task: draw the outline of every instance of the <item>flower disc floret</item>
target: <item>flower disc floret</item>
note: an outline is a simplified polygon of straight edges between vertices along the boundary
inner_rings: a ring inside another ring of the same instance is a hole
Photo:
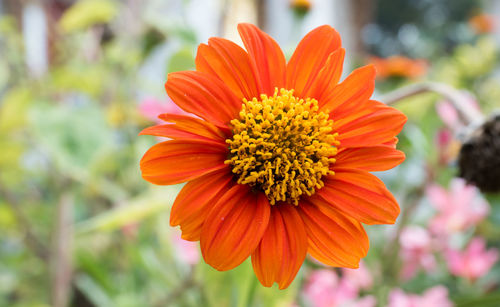
[[[254,98],[248,102],[245,98],[238,118],[231,121],[233,128],[233,138],[225,140],[230,149],[230,156],[224,163],[230,164],[239,184],[246,184],[263,191],[272,205],[282,201],[297,205],[302,195],[310,196],[325,185],[321,178],[326,175],[333,175],[333,171],[329,169],[329,164],[334,163],[339,143],[336,139],[337,133],[333,133],[333,123],[328,114],[319,111],[318,102],[314,99],[309,98],[303,99],[295,97],[292,90],[276,89],[273,96],[261,95],[260,100]]]

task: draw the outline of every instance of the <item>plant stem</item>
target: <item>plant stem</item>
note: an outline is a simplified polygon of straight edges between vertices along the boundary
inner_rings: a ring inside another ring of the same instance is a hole
[[[73,207],[73,201],[70,192],[66,192],[61,195],[57,208],[57,213],[56,226],[54,230],[53,237],[54,242],[51,259],[52,277],[52,302],[54,307],[62,307],[67,306],[72,288],[72,267],[71,263],[72,253],[73,229],[72,213]]]
[[[423,93],[433,92],[438,94],[449,100],[453,105],[455,109],[459,112],[460,116],[466,125],[474,122],[481,121],[484,117],[482,113],[471,105],[466,96],[460,91],[448,85],[435,82],[427,82],[423,83],[413,84],[395,90],[386,94],[379,99],[388,105],[392,105],[407,98]]]

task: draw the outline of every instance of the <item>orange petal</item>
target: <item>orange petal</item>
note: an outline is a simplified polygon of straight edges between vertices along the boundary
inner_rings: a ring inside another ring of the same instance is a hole
[[[308,33],[299,43],[287,66],[286,77],[287,88],[294,89],[296,95],[302,97],[303,92],[312,84],[327,61],[330,54],[340,48],[341,42],[340,36],[337,31],[328,25],[324,25],[316,28]]]
[[[364,109],[336,121],[334,121],[334,131],[339,133],[338,139],[342,147],[360,147],[373,146],[394,141],[394,137],[401,131],[406,122],[407,118],[404,114],[396,109],[384,105],[379,102],[370,100],[364,105]]]
[[[157,144],[150,148],[144,155],[140,163],[143,178],[148,181],[155,184],[164,185],[176,184],[197,178],[201,176],[224,168],[229,168],[224,163],[227,157],[227,147],[223,144],[210,141],[198,140],[172,140]]]
[[[394,224],[399,214],[400,209],[394,197],[387,189],[382,181],[375,176],[365,171],[352,169],[334,168],[335,174],[327,177],[325,181],[325,186],[317,192],[317,196],[319,196],[329,203],[338,210],[365,224]]]
[[[210,38],[208,45],[202,44],[199,46],[195,62],[197,71],[209,73],[217,77],[225,83],[240,99],[245,98],[249,100],[260,95],[259,90],[259,86],[255,77],[249,57],[246,51],[236,44],[228,40],[221,38]]]
[[[205,262],[218,270],[223,271],[232,269],[242,263],[255,249],[261,240],[269,222],[270,212],[270,205],[267,199],[263,193],[253,193],[248,185],[235,185],[215,204],[206,219],[202,229],[200,241],[201,249]]]
[[[335,157],[336,161],[332,166],[335,167],[359,169],[369,171],[384,171],[392,168],[402,163],[405,158],[405,154],[391,146],[381,145],[380,146],[353,148],[349,148],[339,151]]]
[[[260,80],[261,84],[259,91],[262,94],[273,95],[275,88],[285,88],[285,81],[286,61],[283,52],[275,40],[254,25],[246,23],[238,24],[238,31],[247,51],[248,51],[255,76]]]
[[[310,97],[314,98],[319,102],[324,101],[337,85],[340,79],[342,73],[343,65],[345,54],[345,49],[339,48],[334,52],[330,54],[323,68],[319,72],[317,76],[311,84],[311,85],[306,88],[302,97]]]
[[[369,248],[369,242],[367,234],[361,224],[357,221],[344,215],[320,198],[316,197],[311,197],[306,201],[302,201],[298,206],[300,214],[303,220],[308,237],[308,241],[309,247],[308,251],[313,257],[327,265],[354,268],[358,268],[360,259],[366,256]]]
[[[302,220],[295,207],[288,204],[273,205],[271,211],[271,215],[268,226],[259,245],[252,254],[252,262],[255,273],[261,283],[267,287],[271,287],[274,282],[278,282],[280,290],[288,287],[295,277],[301,266],[305,258],[307,251],[307,237]]]
[[[198,139],[215,141],[224,143],[228,136],[216,126],[206,121],[191,117],[182,115],[167,114],[163,114],[158,117],[164,120],[176,124],[160,125],[149,127],[143,130],[139,135],[151,135],[171,138],[174,139]]]
[[[383,145],[388,146],[394,148],[396,148],[396,146],[398,143],[399,139],[396,137],[393,138],[389,141],[382,144]]]
[[[358,107],[360,103],[366,102],[372,96],[375,86],[375,80],[376,72],[373,65],[368,65],[355,70],[341,83],[334,87],[330,93],[325,93],[321,101],[318,101],[321,109],[323,111],[332,113],[332,118],[335,119],[341,118],[346,114],[350,114]]]
[[[219,126],[226,126],[232,119],[236,118],[241,108],[242,102],[221,80],[209,74],[193,71],[182,71],[169,74],[165,87],[170,98],[180,107],[187,112],[192,113],[210,122]]]
[[[176,198],[171,210],[170,217],[170,226],[176,226],[180,225],[182,232],[182,238],[186,240],[197,241],[200,239],[201,230],[204,222],[211,209],[215,204],[219,198],[227,192],[233,184],[232,180],[233,176],[230,172],[225,170],[205,175],[189,182],[183,187]]]

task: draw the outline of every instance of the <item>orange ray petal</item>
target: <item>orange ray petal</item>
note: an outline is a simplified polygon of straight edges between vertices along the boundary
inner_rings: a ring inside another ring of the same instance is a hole
[[[241,108],[242,102],[221,80],[209,74],[195,71],[182,71],[169,74],[165,87],[170,98],[180,107],[187,112],[192,113],[212,123],[223,127],[238,115]]]
[[[397,143],[398,145],[399,139],[396,137],[393,138],[389,141],[382,144],[383,145],[388,146],[394,148],[396,148]]]
[[[175,124],[173,124],[152,126],[145,129],[138,134],[141,135],[151,135],[171,138],[174,139],[201,139],[219,142],[225,144],[225,139],[229,138],[223,131],[211,123],[195,118],[189,116],[169,114],[163,114],[158,117],[164,120]]]
[[[335,157],[336,161],[331,167],[350,168],[359,169],[369,171],[384,171],[392,168],[402,163],[405,158],[405,154],[391,146],[383,145],[378,146],[355,148],[349,148],[339,151]]]
[[[268,226],[259,245],[252,254],[252,262],[255,273],[261,283],[267,287],[271,287],[274,282],[278,282],[280,290],[288,287],[295,277],[301,266],[305,258],[307,251],[307,237],[302,220],[295,207],[289,204],[273,205],[271,211],[271,215]]]
[[[260,95],[259,89],[260,87],[252,69],[250,59],[246,51],[236,44],[228,40],[221,38],[210,38],[208,45],[202,44],[199,46],[195,62],[197,71],[209,73],[217,77],[225,83],[240,99],[245,98],[249,100]]]
[[[302,97],[302,95],[318,76],[318,74],[325,64],[330,54],[341,47],[341,38],[337,31],[328,25],[323,25],[309,32],[299,43],[287,66],[286,77],[287,88],[294,89],[296,95]]]
[[[406,116],[398,110],[384,105],[379,102],[370,100],[363,108],[365,109],[341,119],[334,121],[334,131],[339,133],[338,139],[343,147],[362,147],[378,145],[394,141],[394,138],[402,129],[407,120]]]
[[[365,102],[372,96],[375,86],[375,80],[376,72],[373,65],[368,65],[355,70],[342,82],[333,88],[330,93],[325,93],[321,101],[318,101],[321,110],[323,111],[332,113],[331,117],[334,119],[342,118],[345,114],[353,113],[361,103]]]
[[[375,176],[365,171],[352,169],[334,168],[335,174],[326,178],[324,187],[316,193],[322,198],[340,211],[365,224],[393,224],[401,211],[394,197],[387,189],[382,181]]]
[[[207,217],[202,229],[200,243],[202,254],[206,263],[218,270],[223,271],[232,269],[242,263],[255,249],[261,240],[269,222],[270,212],[270,205],[267,199],[263,193],[255,193],[251,191],[248,185],[235,185],[215,204]]]
[[[345,49],[339,48],[334,52],[330,54],[323,68],[319,72],[317,76],[311,84],[304,91],[303,97],[308,97],[315,98],[319,102],[324,101],[337,85],[340,79],[342,73],[343,65],[345,54]]]
[[[320,198],[316,197],[311,197],[306,201],[302,201],[299,205],[299,212],[304,222],[308,238],[309,247],[308,252],[316,259],[328,265],[355,268],[359,267],[359,263],[360,259],[366,256],[369,248],[369,242],[368,237],[362,225],[357,221],[344,215]]]
[[[224,144],[210,141],[200,140],[172,140],[157,144],[150,148],[144,155],[140,163],[143,178],[148,181],[155,184],[164,185],[176,184],[197,178],[201,176],[224,168],[229,168],[224,163],[227,157],[227,148]]]
[[[210,211],[220,197],[226,193],[234,184],[232,180],[233,176],[230,172],[224,170],[208,174],[187,183],[178,194],[172,207],[170,215],[170,226],[176,226],[180,225],[182,232],[182,238],[186,240],[195,241],[199,240],[203,224]]]
[[[238,24],[238,31],[247,51],[248,51],[254,72],[255,76],[257,76],[261,83],[260,94],[273,95],[275,88],[285,88],[285,83],[286,61],[283,53],[281,49],[274,39],[254,25],[246,23]]]

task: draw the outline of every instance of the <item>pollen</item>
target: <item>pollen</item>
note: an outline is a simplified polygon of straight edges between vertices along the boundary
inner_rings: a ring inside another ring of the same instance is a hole
[[[264,192],[272,206],[278,202],[286,202],[297,205],[301,196],[305,195],[310,196],[324,186],[322,176],[335,174],[329,167],[334,161],[339,143],[336,139],[338,134],[333,132],[333,120],[329,119],[329,114],[319,111],[318,102],[314,99],[309,98],[303,99],[295,97],[292,90],[276,89],[273,96],[261,95],[260,99],[244,100],[238,118],[231,121],[233,132],[233,138],[225,140],[230,150],[229,158],[224,162],[231,166],[239,184],[247,184]]]

